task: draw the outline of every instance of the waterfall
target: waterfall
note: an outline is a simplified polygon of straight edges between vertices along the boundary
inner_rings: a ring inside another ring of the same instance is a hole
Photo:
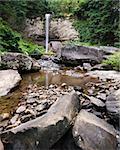
[[[49,24],[50,18],[50,14],[45,14],[46,22],[45,26],[47,27],[45,27],[46,31],[46,54],[48,52],[48,48],[49,36]]]

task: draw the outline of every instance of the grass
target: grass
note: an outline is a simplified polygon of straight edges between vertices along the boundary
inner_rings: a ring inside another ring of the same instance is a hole
[[[120,71],[120,52],[118,52],[114,53],[114,54],[109,56],[108,59],[103,61],[103,64],[109,65],[112,69],[119,71]]]

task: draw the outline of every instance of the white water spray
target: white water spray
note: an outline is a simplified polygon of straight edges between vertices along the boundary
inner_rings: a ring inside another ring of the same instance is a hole
[[[48,52],[48,48],[49,36],[49,26],[50,18],[50,14],[45,14],[46,24],[45,23],[46,28],[45,26],[46,30],[46,54]]]

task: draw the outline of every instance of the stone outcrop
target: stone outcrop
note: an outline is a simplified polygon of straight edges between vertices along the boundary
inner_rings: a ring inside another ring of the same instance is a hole
[[[55,37],[61,41],[65,41],[78,39],[78,33],[74,28],[72,25],[72,21],[68,20],[70,19],[63,20],[59,18],[58,20],[52,20],[50,26],[50,31],[51,37]]]
[[[53,104],[50,108],[46,114],[31,121],[30,121],[8,131],[7,131],[1,135],[3,143],[4,141],[4,137],[7,141],[10,149],[10,146],[12,150],[29,150],[40,150],[38,149],[46,150],[48,149],[60,139],[68,130],[71,126],[73,121],[73,119],[77,114],[79,110],[80,105],[79,104],[79,100],[78,96],[74,93],[72,93],[62,97]]]
[[[17,70],[21,72],[26,71],[24,72],[29,71],[35,71],[40,70],[41,67],[40,66],[38,62],[30,57],[24,54],[20,53],[3,53],[2,55],[1,53],[0,60],[0,69],[12,69]]]
[[[19,75],[18,71],[14,70],[1,70],[0,73],[0,96],[2,96],[7,95],[10,91],[12,89],[18,85],[21,79],[20,75]]]
[[[95,115],[84,110],[81,110],[79,114],[78,115],[73,128],[73,136],[75,141],[78,146],[85,150],[115,150],[117,145],[116,132],[114,128],[103,120],[95,116]]]
[[[54,20],[54,19],[51,20],[50,25],[50,39],[52,39],[56,40],[56,39],[61,41],[70,40],[78,39],[78,33],[74,28],[72,25],[72,21],[71,21],[67,19],[65,21],[65,19],[63,20],[59,18],[59,19]],[[25,30],[26,36],[30,37],[37,41],[41,41],[44,40],[45,34],[45,30],[44,21],[40,20],[42,19],[38,17],[38,18],[30,20],[31,19],[27,19],[26,22],[26,28]]]

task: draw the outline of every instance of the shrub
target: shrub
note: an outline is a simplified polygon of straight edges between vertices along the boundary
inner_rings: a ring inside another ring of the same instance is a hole
[[[10,28],[6,22],[1,19],[0,20],[0,51],[3,52],[7,51],[8,52],[20,52],[30,55],[33,53],[42,54],[44,53],[44,47],[42,46],[38,46],[37,44],[33,44],[33,43],[23,39],[20,34],[14,31]]]
[[[22,39],[20,39],[19,43],[18,41],[19,46],[20,47],[18,47],[21,52],[29,55],[36,54],[40,55],[44,54],[45,50],[43,46],[39,46],[36,44],[34,44],[31,42],[26,41]]]
[[[19,46],[18,42],[20,39],[20,35],[16,32],[15,32],[8,26],[6,22],[4,22],[1,18],[0,21],[0,49],[1,51],[5,51],[8,50],[6,51],[20,52],[19,48],[17,47]]]
[[[40,17],[44,17],[45,13],[49,11],[49,6],[47,0],[7,0],[5,0],[0,1],[0,17],[1,17],[11,25],[11,27],[18,31],[23,31],[23,30],[25,26],[25,22],[26,18],[33,18]]]
[[[80,34],[80,40],[86,42],[86,41],[95,44],[109,45],[113,45],[119,41],[118,31],[119,19],[119,1],[117,0],[88,0],[86,1],[80,5],[79,9],[75,12],[75,14],[78,18],[78,21],[74,24],[75,26],[78,30]]]
[[[110,56],[109,57],[108,59],[103,61],[103,63],[108,65],[114,69],[118,71],[120,71],[120,52],[116,52],[116,53]]]

